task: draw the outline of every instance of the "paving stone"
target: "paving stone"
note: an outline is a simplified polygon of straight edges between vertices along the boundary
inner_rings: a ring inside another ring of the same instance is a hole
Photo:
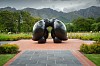
[[[26,51],[19,56],[14,62],[9,65],[12,66],[26,66],[24,65],[29,66],[82,66],[82,65],[70,51],[66,50],[41,50],[43,51],[37,50],[28,51],[30,50]]]
[[[56,64],[73,64],[75,63],[71,60],[56,60]]]
[[[41,60],[47,60],[47,57],[32,57],[31,60],[38,60],[36,61]]]
[[[48,60],[63,60],[63,57],[56,57],[52,56],[54,57],[48,57]]]
[[[21,62],[19,60],[16,60],[10,64],[13,65],[17,65],[19,63],[17,62]],[[24,65],[25,65],[25,64],[24,63]]]
[[[26,57],[28,56],[24,57],[20,57],[16,60],[28,60],[32,57]]]
[[[26,64],[12,64],[9,66],[26,66]]]
[[[28,66],[46,66],[46,64],[25,64]]]
[[[39,63],[37,64],[55,64],[55,60],[42,60],[37,62]]]
[[[20,61],[16,63],[18,64],[36,64],[38,62],[35,60],[20,60]]]
[[[67,64],[67,66],[83,66],[80,64]]]
[[[10,43],[15,41],[0,41],[0,45],[1,45],[5,44]]]
[[[47,66],[69,66],[66,64],[47,64]]]

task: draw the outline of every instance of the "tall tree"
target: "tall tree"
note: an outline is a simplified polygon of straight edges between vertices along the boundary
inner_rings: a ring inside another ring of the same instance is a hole
[[[75,29],[74,27],[75,31],[90,31],[91,30],[91,26],[95,21],[96,20],[85,18],[77,18],[79,19],[75,19],[73,22],[73,23],[75,27]]]
[[[1,11],[0,14],[0,21],[1,27],[1,31],[13,32],[14,31],[13,27],[14,29],[14,24],[13,20],[14,22],[13,17],[13,13],[9,11]]]
[[[32,28],[35,22],[38,22],[36,21],[40,20],[40,18],[32,17],[30,13],[23,11],[18,11],[14,12],[8,11],[0,11],[0,32],[31,32],[32,30]]]

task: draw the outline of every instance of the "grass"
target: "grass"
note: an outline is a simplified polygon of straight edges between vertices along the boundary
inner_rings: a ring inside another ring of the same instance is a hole
[[[96,64],[96,66],[100,66],[100,54],[85,54],[86,57]]]
[[[2,66],[8,61],[16,55],[14,54],[0,54],[0,66]]]

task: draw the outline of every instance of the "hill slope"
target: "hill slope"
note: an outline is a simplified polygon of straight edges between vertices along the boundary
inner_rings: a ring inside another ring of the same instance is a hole
[[[29,11],[27,12],[31,13],[32,16],[44,18],[55,18],[59,19],[64,22],[68,22],[79,17],[86,17],[84,18],[88,17],[92,17],[97,18],[95,17],[100,17],[100,7],[93,6],[85,9],[82,9],[78,11],[70,12],[69,13],[59,12],[55,10],[48,8],[39,9],[29,8],[21,9],[24,11]],[[0,11],[5,10],[13,11],[17,11],[15,8],[7,7],[3,8],[1,8]]]

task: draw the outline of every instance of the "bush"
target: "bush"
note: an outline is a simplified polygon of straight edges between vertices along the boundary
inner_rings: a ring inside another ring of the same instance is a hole
[[[14,41],[22,39],[31,39],[32,38],[31,34],[25,34],[21,33],[19,34],[0,34],[0,41]]]
[[[82,44],[80,47],[80,51],[85,52],[83,53],[88,53],[88,45],[86,44]]]
[[[92,40],[100,42],[100,33],[96,32],[92,33],[87,32],[89,33],[68,33],[68,38],[75,39],[90,40]]]
[[[82,44],[80,47],[80,51],[86,53],[87,54],[91,54],[95,53],[96,54],[100,54],[100,44],[92,44],[88,45],[86,44]]]
[[[16,44],[3,44],[5,45],[1,45],[0,48],[0,54],[10,54],[17,53],[19,48]]]

